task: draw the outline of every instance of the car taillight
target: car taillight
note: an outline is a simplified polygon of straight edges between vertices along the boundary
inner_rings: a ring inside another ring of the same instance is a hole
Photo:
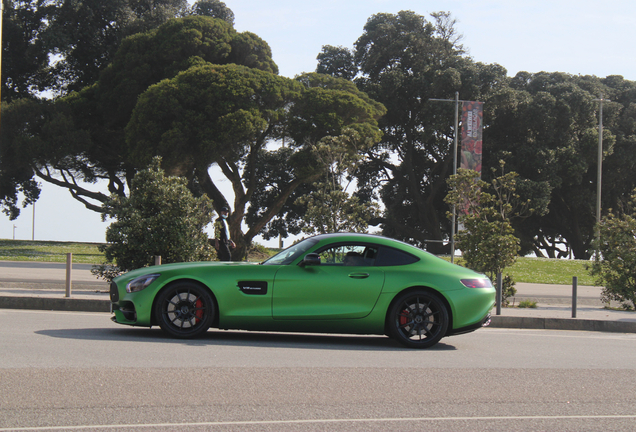
[[[491,282],[488,278],[481,278],[479,279],[461,279],[461,283],[465,286],[469,288],[489,288],[493,286]]]

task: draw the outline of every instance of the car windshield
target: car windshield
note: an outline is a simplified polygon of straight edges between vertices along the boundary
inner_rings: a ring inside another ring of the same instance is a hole
[[[294,261],[298,257],[307,251],[319,241],[315,239],[306,239],[287,248],[265,261],[260,264],[265,265],[287,265]]]

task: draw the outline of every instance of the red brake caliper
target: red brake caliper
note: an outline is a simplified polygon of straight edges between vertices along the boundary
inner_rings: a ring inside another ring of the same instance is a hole
[[[196,313],[195,311],[196,321],[194,322],[198,323],[203,317],[204,311],[201,309],[203,305],[203,303],[201,299],[197,299],[195,303]]]
[[[407,324],[408,320],[409,311],[410,310],[406,309],[404,311],[403,309],[401,316],[400,314],[399,320],[400,326],[403,326]]]

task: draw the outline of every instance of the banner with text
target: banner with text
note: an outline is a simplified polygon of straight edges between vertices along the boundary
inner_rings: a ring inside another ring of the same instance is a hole
[[[481,175],[482,163],[482,133],[483,111],[483,102],[471,101],[463,102],[462,115],[462,131],[461,154],[461,161],[460,168],[469,169],[476,171]]]

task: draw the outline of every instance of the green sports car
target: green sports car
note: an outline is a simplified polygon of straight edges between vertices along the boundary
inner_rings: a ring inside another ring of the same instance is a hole
[[[190,338],[202,335],[210,328],[267,331],[360,334],[386,334],[408,347],[427,348],[437,343],[442,337],[474,331],[490,322],[490,312],[495,302],[495,291],[490,280],[485,276],[445,261],[406,243],[375,235],[338,233],[310,237],[284,250],[262,263],[236,262],[198,262],[171,264],[138,269],[115,278],[111,284],[110,295],[115,323],[150,327],[157,324],[169,335],[179,338]]]

